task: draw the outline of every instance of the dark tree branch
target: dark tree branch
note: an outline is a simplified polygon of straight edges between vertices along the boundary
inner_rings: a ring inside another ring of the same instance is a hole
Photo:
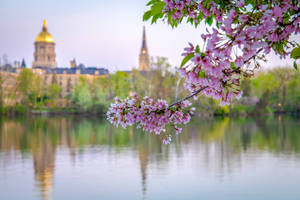
[[[182,102],[187,100],[195,96],[196,96],[202,91],[208,87],[209,86],[204,86],[206,87],[203,87],[198,90],[192,94],[186,97],[185,98],[178,101],[170,105],[169,108],[170,108],[178,104],[182,103]]]
[[[260,48],[256,53],[257,54],[250,57],[250,58],[245,61],[244,60],[244,64],[245,64],[256,57],[258,53],[259,54],[263,49],[264,48]],[[235,69],[230,72],[231,73],[233,73],[238,71],[242,68],[240,67],[239,67]]]

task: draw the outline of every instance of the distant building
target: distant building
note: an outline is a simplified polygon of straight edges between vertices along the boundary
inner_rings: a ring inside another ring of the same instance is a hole
[[[77,66],[75,58],[74,59],[70,61],[70,67],[72,68],[76,68]]]
[[[77,64],[75,58],[70,61],[70,67],[57,67],[55,48],[55,43],[53,38],[47,29],[47,22],[48,21],[44,20],[42,31],[38,35],[35,40],[34,44],[35,48],[34,53],[34,60],[32,64],[32,71],[38,75],[42,78],[44,87],[46,87],[51,84],[58,84],[61,88],[61,92],[60,96],[63,97],[71,94],[76,84],[78,83],[80,76],[84,76],[87,80],[92,81],[100,76],[105,77],[109,75],[108,69],[91,66],[86,67],[85,65],[81,63]],[[17,84],[17,80],[18,74],[22,69],[27,67],[24,58],[21,63],[15,61],[14,66],[7,63],[6,59],[3,60],[5,61],[4,65],[0,66],[0,70],[4,76],[9,77],[4,83],[5,87],[11,87]],[[150,65],[150,58],[147,45],[146,36],[146,31],[144,26],[143,31],[142,44],[141,51],[139,55],[139,65],[138,70],[141,75],[147,77],[149,73],[152,73]],[[133,71],[123,71],[129,74]]]
[[[150,59],[148,50],[147,45],[146,38],[146,34],[145,27],[143,27],[143,33],[142,46],[141,51],[139,57],[139,68],[137,68],[141,71],[150,71]]]
[[[55,49],[55,45],[54,40],[50,33],[48,32],[47,27],[47,22],[48,21],[44,20],[43,26],[41,31],[36,38],[34,45],[35,45],[34,60],[35,61],[31,64],[33,68],[38,67],[42,67],[53,68],[57,67]]]
[[[13,66],[13,68],[19,68],[20,66],[20,62],[18,61],[14,61]]]
[[[47,29],[47,23],[45,19],[42,30],[38,35],[35,40],[34,44],[35,48],[34,55],[34,60],[32,64],[32,70],[35,74],[39,75],[42,79],[42,83],[45,88],[51,84],[57,84],[61,87],[61,91],[60,98],[71,94],[75,86],[78,82],[81,76],[85,77],[90,82],[99,77],[106,77],[109,73],[108,69],[95,67],[96,66],[87,67],[83,64],[77,65],[74,58],[70,63],[70,67],[57,67],[55,49],[55,45],[54,40],[50,34]],[[4,63],[0,68],[0,72],[3,77],[5,77],[4,81],[3,86],[7,90],[16,86],[17,82],[18,75],[22,70],[22,69],[27,67],[24,58],[21,63],[21,65],[19,61],[15,61],[13,65],[9,64],[5,56]],[[15,102],[4,102],[9,106]]]
[[[71,94],[75,86],[78,82],[80,76],[84,76],[90,81],[100,76],[107,76],[110,72],[104,68],[90,67],[86,67],[82,64],[77,65],[75,58],[70,61],[70,68],[64,67],[57,67],[56,61],[55,46],[54,40],[51,35],[47,30],[47,23],[45,19],[42,30],[42,31],[37,37],[35,41],[35,46],[34,61],[32,67],[34,72],[42,77],[44,85],[49,85],[54,83],[59,85],[61,88],[61,96],[65,96]]]

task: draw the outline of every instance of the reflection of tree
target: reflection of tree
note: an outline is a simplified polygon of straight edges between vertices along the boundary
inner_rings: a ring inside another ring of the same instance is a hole
[[[104,121],[97,119],[89,119],[54,117],[56,118],[32,118],[26,119],[22,118],[11,120],[5,119],[0,122],[1,133],[0,144],[1,150],[7,150],[11,148],[24,150],[28,150],[43,146],[42,141],[49,141],[54,150],[59,145],[67,147],[73,152],[78,148],[88,145],[109,145],[110,149],[120,150],[124,147],[131,147],[135,150],[137,146],[144,146],[148,150],[150,154],[157,154],[159,159],[164,159],[168,157],[161,157],[163,153],[168,153],[162,151],[165,146],[161,144],[160,137],[131,129],[114,128]],[[282,147],[297,150],[296,145],[299,140],[299,135],[295,133],[300,130],[296,120],[284,117],[273,119],[256,118],[256,120],[230,120],[227,118],[216,120],[206,120],[198,119],[187,128],[185,134],[180,135],[172,142],[176,147],[176,153],[181,154],[182,145],[192,143],[203,143],[209,145],[218,141],[226,146],[231,146],[235,152],[241,151],[241,146],[245,150],[249,147],[261,143],[261,141],[270,142],[280,141],[286,143]],[[267,148],[267,143],[262,145]],[[256,127],[260,128],[257,131]]]
[[[228,118],[223,118],[225,119],[220,119],[212,121],[210,125],[208,126],[206,131],[202,130],[200,134],[203,138],[201,141],[203,141],[205,146],[205,151],[204,156],[205,160],[204,164],[209,168],[214,167],[216,171],[217,171],[221,178],[227,173],[231,173],[233,166],[240,162],[241,152],[239,147],[237,148],[236,144],[237,136],[236,131],[240,131],[240,127],[239,127]]]
[[[217,120],[213,122],[210,126],[208,131],[207,132],[203,132],[201,128],[199,131],[200,131],[200,136],[202,141],[207,142],[220,141],[224,140],[224,136],[226,132],[227,126],[228,128],[229,118],[227,117],[221,120]]]
[[[257,118],[256,121],[256,123],[258,127],[261,131],[261,134],[266,138],[264,139],[269,140],[270,136],[271,138],[271,133],[270,128],[268,125],[267,127],[266,120],[262,118]]]
[[[259,129],[258,129],[257,133],[253,135],[252,142],[252,146],[255,147],[277,153],[291,153],[300,151],[300,144],[299,125],[298,120],[287,116],[279,116],[276,118],[264,118],[256,119],[256,122]]]
[[[128,149],[134,151],[134,155],[139,161],[141,175],[143,195],[146,196],[147,180],[147,169],[150,163],[157,164],[159,170],[168,170],[169,155],[175,156],[180,162],[184,162],[183,158],[189,151],[193,151],[195,157],[199,158],[199,165],[204,166],[208,169],[216,170],[216,174],[223,176],[238,168],[242,163],[243,154],[253,150],[266,151],[273,153],[296,153],[300,152],[300,132],[299,120],[287,117],[270,118],[242,119],[234,120],[229,118],[217,119],[197,119],[185,128],[184,133],[173,137],[174,139],[171,145],[163,145],[160,136],[141,132],[133,128],[128,129],[116,128],[111,126],[106,122],[98,118],[60,117],[29,117],[27,118],[4,119],[0,120],[0,151],[5,152],[9,152],[12,150],[24,152],[32,152],[33,157],[36,186],[40,189],[44,199],[50,199],[55,166],[56,150],[59,146],[69,150],[74,166],[79,154],[83,154],[88,147],[100,146],[108,149],[109,154],[114,153],[128,153]],[[6,159],[15,159],[12,157],[2,156],[0,160],[5,165],[9,165]]]
[[[241,127],[241,144],[243,148],[244,152],[245,151],[251,146],[251,140],[253,136],[253,135],[256,131],[257,127],[253,120],[249,119],[250,120],[246,120]]]
[[[286,135],[286,124],[285,119],[284,117],[281,121],[280,118],[281,120],[281,116],[280,115],[278,119],[282,122],[281,123],[282,131],[281,146],[282,149],[285,149]]]

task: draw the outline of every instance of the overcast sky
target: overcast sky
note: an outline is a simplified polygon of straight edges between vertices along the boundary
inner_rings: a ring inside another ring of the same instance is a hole
[[[148,47],[151,56],[163,56],[168,57],[171,64],[179,66],[181,59],[181,53],[188,41],[197,43],[201,43],[201,36],[202,30],[193,28],[189,25],[183,25],[173,30],[167,24],[161,23],[152,25],[142,22],[142,16],[146,8],[147,0],[34,0],[0,0],[0,55],[7,54],[9,61],[20,60],[25,57],[27,65],[31,66],[33,60],[34,42],[35,38],[41,30],[43,19],[47,19],[48,23],[48,30],[52,35],[56,43],[57,62],[60,67],[69,67],[69,61],[74,58],[80,63],[84,63],[88,66],[98,66],[105,67],[112,71],[119,70],[127,70],[138,66],[138,55],[141,47],[142,33],[142,26],[146,25]],[[292,63],[291,60],[281,60],[275,56],[271,56],[268,63],[264,64],[265,67],[284,65]]]

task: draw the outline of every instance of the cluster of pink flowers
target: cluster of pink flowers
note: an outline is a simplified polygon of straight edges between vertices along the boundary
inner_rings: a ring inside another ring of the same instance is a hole
[[[290,53],[290,49],[297,44],[289,39],[291,35],[300,33],[300,0],[290,0],[265,2],[263,1],[247,1],[247,4],[244,0],[232,1],[218,1],[194,0],[164,0],[165,6],[162,13],[172,26],[177,25],[186,17],[188,22],[197,25],[204,19],[210,26],[215,20],[217,28],[206,29],[206,33],[201,35],[205,45],[201,51],[199,46],[189,43],[189,47],[185,48],[183,55],[190,59],[190,64],[182,66],[179,72],[185,79],[185,88],[190,91],[192,97],[196,97],[201,93],[220,101],[222,106],[228,104],[235,98],[239,98],[243,95],[240,89],[240,82],[241,78],[253,75],[254,70],[260,67],[259,60],[265,60],[265,55],[269,54],[272,50],[282,57],[286,57]],[[112,104],[107,114],[108,119],[111,123],[125,127],[134,124],[146,131],[158,134],[165,131],[165,127],[169,124],[175,128],[177,133],[181,132],[181,128],[176,125],[189,123],[193,109],[188,110],[190,103],[186,101],[170,106],[163,100],[155,101],[147,97],[140,99],[135,95],[124,100],[116,99],[116,103]],[[166,145],[171,142],[171,136],[167,134],[163,136],[163,141]],[[150,2],[155,5],[155,0]],[[156,0],[159,4],[162,0]]]
[[[163,12],[167,14],[172,12],[172,19],[174,19],[178,21],[179,22],[185,12],[196,24],[199,20],[198,16],[199,16],[200,13],[203,14],[203,17],[206,18],[211,16],[214,15],[218,21],[222,21],[222,14],[221,10],[217,8],[215,3],[213,2],[210,3],[210,8],[207,8],[204,4],[204,0],[201,1],[197,0],[199,1],[192,0],[194,1],[188,0],[163,0],[166,4],[165,8],[164,8]]]
[[[299,24],[300,20],[299,14],[290,19],[291,23],[285,23],[284,18],[284,13],[289,12],[299,12],[299,7],[291,2],[293,0],[279,1],[271,7],[267,5],[259,5],[251,8],[250,4],[246,9],[244,0],[237,1],[235,6],[228,12],[227,16],[222,16],[222,9],[212,1],[209,6],[202,5],[206,1],[200,0],[196,1],[174,0],[165,0],[166,5],[164,11],[167,13],[173,13],[172,18],[180,21],[183,13],[187,13],[187,16],[195,21],[198,19],[199,13],[202,13],[204,18],[214,16],[219,24],[220,29],[213,28],[205,34],[202,34],[202,38],[205,42],[205,48],[201,53],[199,46],[197,50],[193,44],[189,44],[189,47],[185,48],[184,56],[192,55],[192,64],[184,67],[180,69],[181,75],[186,79],[185,86],[191,93],[205,87],[202,93],[217,100],[221,100],[221,105],[230,104],[234,97],[239,98],[243,95],[240,89],[240,79],[244,76],[250,76],[253,72],[250,66],[254,69],[259,67],[258,59],[264,59],[264,55],[270,54],[272,48],[283,57],[289,54],[287,46],[281,49],[277,49],[276,45],[283,40],[289,40],[292,33],[296,34],[300,32]]]
[[[169,107],[165,100],[159,100],[155,101],[149,97],[145,97],[141,100],[135,93],[129,97],[123,100],[116,97],[115,99],[115,103],[112,104],[107,113],[107,119],[113,124],[117,126],[121,125],[124,129],[125,128],[132,125],[137,124],[137,128],[141,128],[145,131],[152,132],[159,134],[166,131],[166,125],[171,125],[171,127],[175,128],[176,133],[180,133],[183,129],[177,126],[183,124],[187,124],[190,120],[193,113],[194,108],[191,108],[191,103],[187,101],[181,102],[172,107]],[[164,143],[168,143],[165,141],[171,141],[171,137],[168,135],[165,139]]]

